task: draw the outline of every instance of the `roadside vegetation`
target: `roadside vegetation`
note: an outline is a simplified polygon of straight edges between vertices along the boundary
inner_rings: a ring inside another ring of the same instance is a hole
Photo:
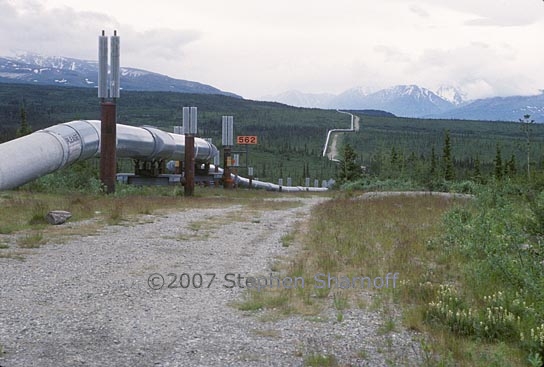
[[[252,290],[238,306],[242,310],[268,310],[261,317],[268,319],[298,314],[315,318],[326,306],[336,309],[336,322],[342,322],[344,309],[361,308],[383,313],[382,333],[388,334],[401,326],[421,333],[421,357],[426,366],[541,366],[544,349],[544,253],[542,246],[544,223],[544,194],[508,182],[478,187],[475,199],[449,199],[428,195],[412,197],[403,195],[363,200],[356,195],[341,195],[316,207],[307,228],[301,227],[287,237],[291,246],[300,246],[296,259],[284,259],[276,270],[282,277],[301,277],[307,281],[304,288],[287,289],[280,287]],[[343,288],[336,282],[336,287],[316,289],[314,278],[317,273],[330,274],[338,279],[367,276],[373,279],[399,273],[398,282],[393,289],[390,276],[389,286],[377,289],[371,285]]]

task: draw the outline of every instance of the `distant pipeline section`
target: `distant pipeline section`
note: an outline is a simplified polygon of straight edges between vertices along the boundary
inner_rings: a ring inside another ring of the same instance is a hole
[[[294,192],[323,192],[328,191],[328,187],[317,187],[295,186],[285,186],[263,181],[252,179],[250,185],[250,179],[243,177],[235,175],[231,173],[231,177],[236,184],[240,186],[248,187],[252,187],[262,189],[269,191]],[[210,173],[215,172],[215,166],[210,164]],[[218,173],[223,174],[223,169],[218,167]]]
[[[75,162],[99,156],[100,150],[100,120],[79,120],[53,126],[33,133],[29,135],[0,144],[0,190],[12,189],[67,166]],[[183,160],[184,156],[185,139],[184,135],[169,133],[153,127],[136,127],[117,123],[117,157],[147,160],[158,159],[164,159]],[[195,138],[195,162],[200,163],[209,163],[218,153],[217,147],[203,139]]]

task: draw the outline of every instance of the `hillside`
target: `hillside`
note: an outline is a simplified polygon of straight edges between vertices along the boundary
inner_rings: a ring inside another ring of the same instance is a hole
[[[0,82],[18,84],[23,83],[37,85],[54,85],[74,87],[96,88],[98,81],[98,62],[58,56],[45,56],[29,52],[20,53],[13,57],[0,57]],[[128,67],[121,67],[121,85],[123,90],[152,91],[168,91],[186,93],[209,94],[219,94],[240,97],[232,93],[222,91],[212,86],[192,81],[177,79],[154,72]]]
[[[320,157],[328,129],[349,127],[349,116],[330,110],[296,108],[277,103],[253,101],[218,95],[205,95],[163,92],[145,92],[123,91],[118,102],[118,122],[135,125],[155,125],[173,132],[173,126],[181,124],[181,106],[197,106],[199,110],[199,135],[212,138],[217,146],[221,140],[221,115],[234,115],[235,135],[258,135],[260,144],[250,147],[250,164],[255,167],[256,174],[259,178],[277,182],[278,178],[293,177],[293,184],[302,184],[304,177],[327,179],[334,176],[336,164]],[[377,112],[369,114],[365,111],[356,112],[361,116],[360,132],[356,134],[346,134],[341,141],[350,142],[359,154],[361,164],[378,171],[378,167],[388,164],[392,150],[406,161],[403,169],[408,173],[416,160],[421,169],[428,164],[433,146],[437,156],[441,157],[445,130],[449,130],[452,138],[452,149],[460,178],[467,176],[476,158],[481,162],[484,170],[491,170],[497,145],[500,144],[505,159],[514,154],[519,164],[523,163],[525,146],[524,136],[518,123],[419,119],[400,118]],[[29,124],[35,130],[59,123],[76,119],[99,119],[99,103],[93,89],[4,84],[0,84],[0,128],[4,140],[13,136],[20,121],[20,107],[24,103]],[[544,161],[544,125],[533,125],[532,145],[533,157],[540,167]],[[240,173],[245,174],[245,168],[240,168]],[[241,161],[245,163],[245,158],[242,153]]]

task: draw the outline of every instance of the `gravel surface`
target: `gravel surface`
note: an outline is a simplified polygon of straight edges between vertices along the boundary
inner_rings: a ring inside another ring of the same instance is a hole
[[[73,237],[63,243],[49,243],[31,251],[23,260],[0,258],[0,347],[5,351],[0,357],[0,367],[26,366],[303,366],[311,355],[334,355],[340,366],[420,365],[419,335],[401,329],[399,321],[394,331],[383,332],[384,317],[379,312],[355,308],[345,310],[343,322],[337,322],[337,312],[331,305],[317,317],[292,316],[277,320],[263,321],[264,311],[244,312],[233,306],[233,302],[243,299],[245,291],[224,279],[230,273],[244,275],[269,274],[272,264],[296,249],[282,247],[281,237],[291,230],[296,221],[304,220],[312,206],[323,198],[292,198],[301,202],[300,207],[278,210],[255,210],[247,214],[241,206],[205,209],[194,209],[161,215],[140,216],[135,223],[105,227],[93,235]],[[203,275],[203,288],[167,288],[174,278],[178,281],[182,274]],[[160,278],[149,279],[155,273],[161,274],[166,282],[162,289],[154,290],[149,286],[160,287]],[[213,273],[217,276],[207,289],[211,276],[205,273]],[[78,224],[66,223],[66,229]]]

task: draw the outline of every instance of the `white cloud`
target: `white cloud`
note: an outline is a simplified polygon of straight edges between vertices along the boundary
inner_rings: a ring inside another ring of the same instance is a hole
[[[544,3],[534,0],[507,1],[503,0],[460,0],[449,2],[436,0],[402,1],[339,0],[333,3],[322,0],[277,0],[273,2],[262,2],[251,0],[208,0],[204,1],[156,0],[149,6],[144,7],[112,0],[16,0],[0,0],[1,32],[11,36],[0,39],[0,56],[12,49],[24,49],[41,53],[95,59],[98,31],[118,29],[122,42],[122,65],[142,68],[181,78],[205,83],[252,98],[293,89],[306,91],[339,93],[356,85],[379,87],[412,83],[432,88],[444,84],[455,84],[467,87],[472,95],[522,93],[536,92],[544,83],[540,38],[544,31]]]

